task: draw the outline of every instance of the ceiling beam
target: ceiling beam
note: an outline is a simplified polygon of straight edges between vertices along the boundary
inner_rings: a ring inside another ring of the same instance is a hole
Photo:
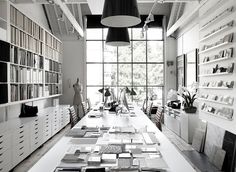
[[[81,37],[85,36],[84,35],[83,29],[82,28],[77,21],[66,5],[65,3],[64,3],[60,0],[54,0],[55,3],[60,7],[64,14],[73,26],[77,32],[78,32]]]

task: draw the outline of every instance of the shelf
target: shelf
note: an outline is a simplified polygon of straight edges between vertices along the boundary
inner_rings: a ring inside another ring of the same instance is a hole
[[[200,100],[214,103],[225,105],[232,106],[233,104],[226,103],[213,100],[211,100],[203,98],[197,98]]]
[[[223,72],[221,73],[217,73],[209,74],[205,74],[199,75],[199,77],[203,77],[214,76],[218,76],[227,75],[231,75],[234,73]]]
[[[199,66],[204,65],[205,65],[217,62],[226,60],[231,59],[233,58],[231,57],[224,57],[222,58],[221,58],[213,60],[206,62],[198,64]]]
[[[40,53],[35,52],[32,50],[30,50],[26,48],[20,46],[12,43],[10,43],[11,45],[16,47],[20,49],[22,49],[26,51],[30,52],[37,55],[45,57],[44,56],[43,54],[38,54]]]
[[[233,90],[233,88],[223,87],[200,87],[198,88],[205,89],[212,89],[225,90]]]
[[[220,33],[221,32],[226,30],[230,28],[234,28],[231,26],[224,26],[226,27],[222,28],[215,32],[205,37],[198,42],[202,42],[214,36],[215,35]]]
[[[221,116],[208,112],[201,110],[201,112],[203,112],[209,115],[214,116],[218,118],[219,118],[229,121],[233,121],[233,117],[232,119],[229,119],[225,117]]]
[[[219,16],[207,24],[200,28],[200,32],[201,31],[210,26],[214,23],[219,22],[217,21],[221,21],[219,20],[225,17],[234,11],[228,11],[226,12],[220,16]]]
[[[2,107],[14,105],[24,103],[35,101],[46,99],[51,98],[58,97],[62,95],[63,94],[57,94],[55,95],[54,95],[43,97],[30,99],[17,101],[13,102],[6,103],[4,104],[0,104],[0,107]]]
[[[24,65],[18,64],[11,62],[9,63],[12,65],[21,67],[28,68],[35,70],[38,70],[42,71],[44,69],[32,67]]]
[[[39,39],[35,37],[31,34],[30,34],[21,28],[20,28],[17,26],[11,23],[10,25],[15,28],[19,30],[27,35],[31,36],[32,38],[37,40],[38,41],[43,43],[44,45],[44,41]]]
[[[223,43],[212,47],[199,52],[199,54],[201,54],[205,53],[209,51],[211,51],[220,47],[221,47],[232,44],[231,42],[225,42]]]

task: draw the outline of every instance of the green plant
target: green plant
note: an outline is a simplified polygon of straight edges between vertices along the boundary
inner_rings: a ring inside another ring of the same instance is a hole
[[[184,90],[183,94],[182,92],[182,96],[184,99],[184,106],[185,108],[194,107],[193,104],[196,99],[197,99],[196,96],[198,94],[195,93],[191,95],[191,94],[188,90]]]

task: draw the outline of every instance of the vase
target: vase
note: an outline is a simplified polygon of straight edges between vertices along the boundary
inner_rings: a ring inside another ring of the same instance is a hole
[[[184,110],[186,113],[196,113],[197,109],[197,107],[193,106],[191,107],[185,107]]]

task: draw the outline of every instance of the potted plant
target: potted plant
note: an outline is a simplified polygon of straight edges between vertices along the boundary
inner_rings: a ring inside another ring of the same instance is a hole
[[[195,93],[191,95],[189,91],[187,90],[185,90],[183,94],[182,95],[183,99],[184,98],[183,106],[184,104],[184,111],[187,113],[196,113],[197,109],[198,108],[193,105],[193,104],[196,99],[197,99],[196,97],[196,93]]]
[[[196,113],[197,109],[198,108],[194,106],[194,102],[197,98],[197,91],[196,93],[197,88],[192,89],[195,91],[192,91],[190,94],[190,92],[187,88],[183,87],[181,89],[181,93],[179,93],[184,100],[183,101],[183,105],[184,109],[183,110],[187,113]]]

